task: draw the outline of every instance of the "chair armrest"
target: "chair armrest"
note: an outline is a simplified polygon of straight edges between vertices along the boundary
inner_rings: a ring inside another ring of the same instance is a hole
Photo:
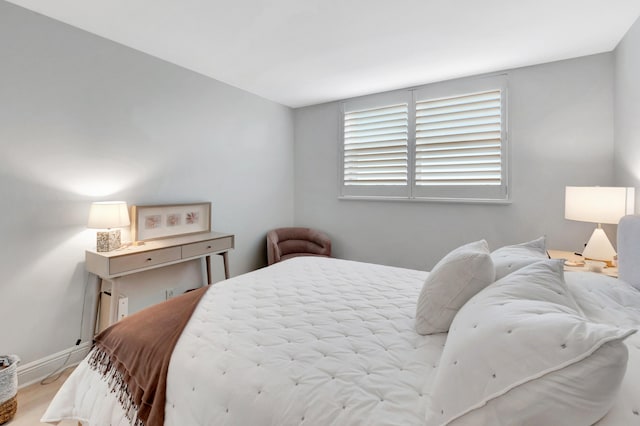
[[[278,245],[279,241],[278,234],[274,231],[269,231],[266,238],[267,248],[267,254],[268,266],[279,261],[281,257],[281,253]]]
[[[310,230],[309,236],[309,240],[313,242],[322,248],[322,254],[331,257],[331,240],[327,235],[322,232],[315,230]]]

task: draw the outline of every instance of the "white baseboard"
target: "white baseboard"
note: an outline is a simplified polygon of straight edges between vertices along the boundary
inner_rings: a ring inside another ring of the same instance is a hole
[[[90,349],[92,344],[91,342],[86,342],[72,347],[46,357],[23,365],[19,365],[17,369],[19,388],[21,388],[40,381],[48,375],[61,368],[69,355],[69,359],[65,367],[74,366],[78,364],[86,356]]]

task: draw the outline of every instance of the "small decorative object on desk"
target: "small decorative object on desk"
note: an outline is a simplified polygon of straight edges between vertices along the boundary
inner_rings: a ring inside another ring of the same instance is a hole
[[[585,260],[585,262],[589,271],[600,273],[604,271],[603,270],[607,265],[607,263],[603,261],[589,260]]]
[[[19,358],[15,355],[0,355],[0,424],[3,424],[11,420],[14,416],[17,410],[17,389],[18,385],[17,378],[17,363],[19,362]]]

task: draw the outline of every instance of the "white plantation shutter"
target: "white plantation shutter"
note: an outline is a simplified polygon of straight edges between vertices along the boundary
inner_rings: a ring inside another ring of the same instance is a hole
[[[495,75],[473,79],[465,79],[423,86],[414,90],[399,91],[359,98],[343,103],[342,196],[389,197],[459,201],[501,202],[508,199],[507,172],[506,75]]]
[[[505,74],[451,81],[422,87],[414,91],[415,127],[412,191],[412,197],[467,201],[503,201],[508,199],[507,170],[507,117],[506,113],[507,79]]]
[[[416,140],[415,181],[416,185],[446,186],[457,185],[502,185],[502,168],[501,149],[502,145],[501,126],[501,91],[494,91],[427,101],[416,102]]]
[[[408,198],[410,191],[411,176],[410,172],[411,164],[410,143],[412,135],[413,121],[411,112],[413,108],[413,100],[411,91],[398,91],[355,99],[342,104],[343,111],[341,128],[343,136],[342,145],[341,192],[343,196],[386,197],[395,197]]]
[[[408,104],[400,104],[344,113],[344,185],[407,185],[408,179]]]

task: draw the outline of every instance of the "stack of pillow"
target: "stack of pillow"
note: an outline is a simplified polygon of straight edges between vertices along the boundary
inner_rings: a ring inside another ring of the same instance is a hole
[[[626,370],[628,352],[623,340],[636,331],[592,322],[585,317],[569,291],[564,280],[562,260],[548,260],[544,237],[530,242],[501,248],[491,253],[485,240],[464,245],[447,254],[433,269],[426,280],[417,303],[416,328],[419,334],[449,333],[436,376],[427,413],[427,425],[591,425],[604,416],[612,406]]]

